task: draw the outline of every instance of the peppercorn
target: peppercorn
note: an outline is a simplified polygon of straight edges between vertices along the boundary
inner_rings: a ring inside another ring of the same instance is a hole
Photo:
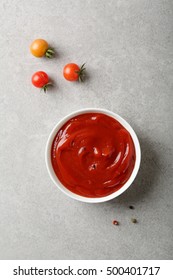
[[[114,224],[112,225],[119,225],[119,222],[116,220],[115,219],[112,223]]]

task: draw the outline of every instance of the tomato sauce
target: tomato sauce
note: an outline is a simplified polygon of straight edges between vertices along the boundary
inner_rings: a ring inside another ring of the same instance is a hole
[[[56,135],[53,142],[51,152],[51,158],[54,171],[58,178],[64,186],[72,192],[81,196],[94,198],[99,197],[103,197],[111,194],[121,188],[128,180],[133,170],[136,157],[134,143],[128,131],[117,121],[111,117],[101,113],[85,113],[72,118],[63,125]]]

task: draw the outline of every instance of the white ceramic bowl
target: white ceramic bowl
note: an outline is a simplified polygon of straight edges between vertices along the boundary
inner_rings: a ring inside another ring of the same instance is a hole
[[[74,112],[68,115],[59,121],[55,126],[51,132],[48,139],[46,147],[45,156],[46,164],[48,172],[52,180],[57,187],[63,192],[67,195],[72,198],[83,202],[94,203],[104,202],[112,199],[118,196],[128,189],[134,180],[138,172],[140,165],[141,158],[141,154],[140,145],[137,137],[136,134],[130,125],[121,117],[119,115],[107,110],[103,109],[92,108],[88,108],[86,109],[82,109]],[[56,175],[52,166],[51,159],[51,149],[54,138],[61,127],[70,119],[78,115],[82,114],[85,113],[102,113],[112,117],[122,124],[130,134],[133,140],[135,148],[136,155],[136,159],[133,171],[130,177],[126,183],[118,190],[108,196],[95,198],[90,198],[78,195],[72,192],[65,187],[59,180]]]

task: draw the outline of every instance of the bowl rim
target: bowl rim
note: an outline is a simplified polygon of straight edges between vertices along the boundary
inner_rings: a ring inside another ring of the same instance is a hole
[[[119,115],[113,112],[106,109],[98,108],[85,108],[83,109],[77,110],[69,114],[64,117],[55,125],[50,133],[46,144],[45,155],[45,159],[46,165],[49,175],[51,179],[58,188],[65,194],[70,197],[79,201],[90,203],[96,203],[105,202],[115,198],[120,195],[128,189],[133,182],[139,170],[141,159],[141,151],[139,141],[137,136],[135,132],[129,123],[123,118]],[[51,160],[51,150],[53,141],[55,136],[61,127],[70,119],[78,115],[84,114],[87,113],[102,113],[112,117],[122,124],[124,127],[130,134],[133,140],[135,148],[136,155],[136,159],[133,171],[127,182],[118,190],[111,194],[107,196],[95,198],[90,198],[78,195],[72,192],[65,187],[60,181],[56,175],[53,168]]]

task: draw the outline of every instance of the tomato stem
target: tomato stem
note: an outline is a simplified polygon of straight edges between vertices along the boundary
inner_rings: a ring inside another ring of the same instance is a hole
[[[46,84],[41,88],[41,92],[43,89],[44,93],[47,93],[48,88],[51,86],[52,86],[54,85],[50,82]]]
[[[79,82],[83,82],[84,80],[86,69],[85,67],[84,67],[86,63],[83,63],[85,64],[81,64],[83,65],[81,66],[79,71],[76,71],[76,72],[78,75],[78,80]]]
[[[53,57],[55,53],[54,49],[50,48],[48,48],[45,54],[46,57],[48,58],[52,58]]]

